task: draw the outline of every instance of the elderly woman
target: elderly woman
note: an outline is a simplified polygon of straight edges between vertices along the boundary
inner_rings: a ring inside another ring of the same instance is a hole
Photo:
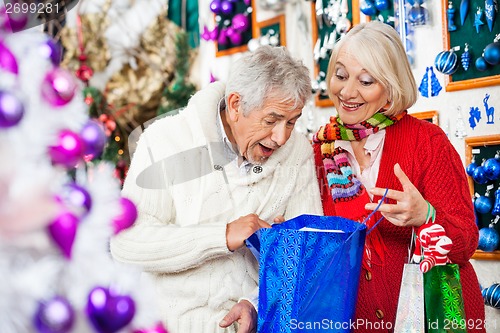
[[[314,139],[315,161],[317,165],[324,215],[338,215],[359,221],[364,220],[375,207],[388,188],[387,200],[367,223],[370,228],[383,216],[381,221],[367,237],[355,319],[360,319],[356,332],[388,332],[394,325],[404,264],[407,260],[412,228],[417,229],[428,221],[429,211],[435,210],[435,223],[443,226],[453,245],[448,259],[460,266],[460,276],[463,292],[466,319],[477,324],[468,326],[468,332],[484,332],[484,307],[477,278],[469,260],[477,247],[478,234],[464,169],[460,157],[442,130],[431,123],[413,118],[406,111],[417,99],[416,84],[402,44],[396,31],[388,25],[375,21],[358,25],[336,44],[330,59],[327,76],[328,92],[338,114],[317,132]]]
[[[292,130],[311,94],[309,71],[301,62],[295,59],[282,47],[262,47],[252,53],[243,56],[232,66],[227,83],[216,82],[199,91],[191,98],[187,107],[177,115],[157,120],[145,130],[138,143],[123,190],[123,195],[133,200],[138,207],[139,217],[133,226],[114,237],[111,242],[111,253],[117,260],[139,266],[154,278],[160,315],[170,333],[255,332],[258,289],[258,263],[243,242],[258,229],[278,220],[288,219],[304,213],[321,214],[319,188],[315,178],[312,146],[306,138]]]

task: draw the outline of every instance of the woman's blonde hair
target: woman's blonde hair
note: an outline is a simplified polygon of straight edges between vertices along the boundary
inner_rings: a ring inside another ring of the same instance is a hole
[[[415,104],[418,94],[415,80],[404,48],[399,35],[394,28],[384,23],[377,21],[371,21],[371,22],[358,24],[354,27],[342,38],[336,43],[329,61],[326,80],[328,88],[328,93],[331,99],[330,83],[340,49],[344,47],[349,48],[350,52],[367,72],[376,80],[382,84],[388,92],[390,105],[383,113],[388,116],[394,116],[402,112]]]

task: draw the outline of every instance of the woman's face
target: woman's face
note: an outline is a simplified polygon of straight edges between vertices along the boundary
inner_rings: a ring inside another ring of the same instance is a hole
[[[350,53],[348,48],[344,46],[340,49],[337,59],[331,78],[330,87],[333,97],[333,102],[340,118],[345,124],[352,125],[357,124],[368,119],[372,116],[389,102],[389,96],[388,91],[365,70],[357,61],[354,54]]]

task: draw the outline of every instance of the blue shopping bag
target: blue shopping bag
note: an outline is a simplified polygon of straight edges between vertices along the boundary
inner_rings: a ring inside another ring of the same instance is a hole
[[[327,216],[302,215],[281,224],[275,224],[272,228],[259,230],[259,234],[249,239],[254,252],[258,254],[260,267],[259,282],[258,333],[315,332],[350,332],[350,326],[354,317],[362,258],[366,234],[366,225],[341,217]]]

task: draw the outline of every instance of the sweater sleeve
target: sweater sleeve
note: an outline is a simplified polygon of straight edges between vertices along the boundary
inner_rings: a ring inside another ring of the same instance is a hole
[[[176,225],[174,204],[168,186],[168,182],[165,178],[167,165],[152,161],[151,143],[156,149],[162,140],[154,140],[155,143],[147,141],[148,137],[158,139],[156,136],[146,137],[149,127],[139,141],[123,188],[122,195],[130,199],[136,204],[138,211],[138,218],[134,225],[111,238],[110,249],[112,255],[117,261],[138,265],[145,271],[161,273],[173,273],[196,267],[208,260],[229,254],[226,243],[226,223],[218,225],[209,224],[186,226]]]
[[[417,135],[422,138],[418,147],[422,154],[414,163],[420,164],[414,168],[420,171],[417,187],[425,199],[431,203],[436,210],[436,222],[445,228],[447,236],[453,241],[453,246],[449,254],[450,261],[460,265],[465,264],[476,250],[478,242],[478,231],[475,221],[472,203],[465,173],[461,159],[457,152],[441,129],[431,124],[422,124],[422,130]]]

